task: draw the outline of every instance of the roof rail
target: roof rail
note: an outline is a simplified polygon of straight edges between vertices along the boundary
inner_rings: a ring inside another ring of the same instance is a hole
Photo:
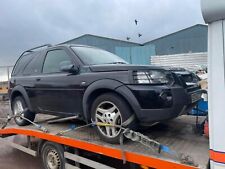
[[[22,56],[26,53],[34,52],[32,51],[34,50],[45,47],[52,47],[52,45],[50,44],[43,44],[45,45],[38,46],[34,48],[32,48],[23,52],[21,55]]]

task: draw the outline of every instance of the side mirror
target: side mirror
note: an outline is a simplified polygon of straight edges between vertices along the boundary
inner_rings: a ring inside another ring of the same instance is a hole
[[[63,72],[67,72],[76,74],[77,72],[78,74],[79,68],[78,67],[72,64],[68,64],[70,65],[64,65],[60,66],[60,70]]]

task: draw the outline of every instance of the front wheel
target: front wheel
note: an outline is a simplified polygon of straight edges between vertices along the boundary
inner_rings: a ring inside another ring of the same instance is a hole
[[[91,112],[92,116],[92,120],[98,123],[98,122],[112,125],[117,126],[121,126],[131,118],[133,114],[127,102],[118,95],[114,93],[107,93],[99,96],[94,102],[92,106]],[[122,133],[122,129],[119,127],[99,126],[97,126],[96,129],[98,134],[101,139],[107,142],[112,143],[119,143],[119,140]],[[135,120],[132,120],[126,127],[134,129],[134,126]]]

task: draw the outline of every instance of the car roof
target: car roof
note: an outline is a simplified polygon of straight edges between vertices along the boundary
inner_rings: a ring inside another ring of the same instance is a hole
[[[85,45],[77,44],[58,44],[60,45],[51,46],[54,47],[86,47],[91,48],[100,49],[102,48],[99,48],[92,46]],[[102,50],[103,50],[104,49],[102,49]]]
[[[90,48],[101,49],[96,47],[86,45],[76,44],[61,44],[55,45],[45,44],[47,45],[42,45],[25,51],[20,55],[23,56],[28,55],[32,53],[32,54],[46,50],[58,47],[68,47],[66,48],[71,47],[85,47]],[[46,48],[42,49],[44,48],[42,47],[48,47]],[[103,50],[102,48],[101,50]]]

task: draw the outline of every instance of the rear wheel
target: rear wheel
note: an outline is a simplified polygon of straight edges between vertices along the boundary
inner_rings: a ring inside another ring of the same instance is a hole
[[[18,115],[23,116],[21,117],[16,117],[14,118],[17,125],[22,126],[29,125],[30,123],[30,122],[22,118],[22,117],[24,117],[28,119],[33,122],[35,118],[35,113],[32,112],[28,110],[27,106],[23,98],[24,97],[19,96],[17,97],[13,100],[12,106],[12,110],[14,115]]]
[[[58,144],[50,142],[45,142],[42,147],[41,153],[41,157],[43,165],[45,169],[65,169],[65,165],[64,150],[62,146]]]
[[[92,120],[96,122],[105,123],[107,124],[120,126],[124,124],[125,120],[128,124],[124,127],[126,127],[134,129],[134,126],[135,120],[131,120],[130,123],[128,121],[132,116],[133,115],[131,110],[128,104],[121,97],[114,93],[105,93],[107,94],[103,94],[98,97],[97,97],[92,106],[91,112],[92,114]],[[112,143],[119,143],[119,140],[122,133],[122,129],[118,127],[101,126],[97,126],[96,128],[97,132],[101,139],[107,142]]]

